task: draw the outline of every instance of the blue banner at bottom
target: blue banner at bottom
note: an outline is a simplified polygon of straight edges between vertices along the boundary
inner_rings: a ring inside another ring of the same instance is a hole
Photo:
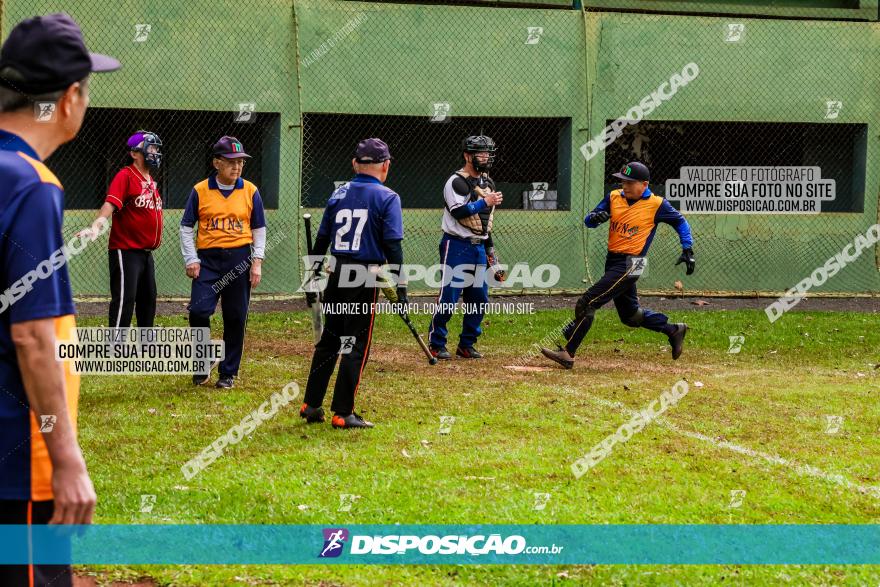
[[[880,564],[880,526],[876,525],[359,525],[333,526],[307,525],[149,525],[19,526],[0,526],[0,564],[477,564]]]

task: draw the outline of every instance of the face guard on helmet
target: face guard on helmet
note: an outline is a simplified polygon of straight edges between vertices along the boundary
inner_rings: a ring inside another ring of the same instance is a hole
[[[154,133],[147,131],[138,131],[132,139],[139,135],[143,138],[132,146],[130,150],[142,153],[146,164],[153,169],[158,169],[161,164],[162,155],[160,151],[162,144],[161,139]]]
[[[495,143],[490,137],[483,135],[467,137],[463,143],[463,152],[472,154],[471,161],[472,165],[477,172],[481,173],[489,170],[492,166],[494,162],[497,149]],[[488,153],[485,162],[480,162],[476,155],[479,153]]]

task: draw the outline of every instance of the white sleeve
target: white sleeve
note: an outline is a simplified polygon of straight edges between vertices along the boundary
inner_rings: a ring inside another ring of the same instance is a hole
[[[253,258],[262,259],[265,257],[266,238],[266,226],[252,229],[253,244],[252,245],[252,254]]]
[[[196,250],[194,238],[194,227],[180,226],[180,245],[185,264],[200,263]]]
[[[469,203],[470,199],[470,192],[461,193],[456,190],[456,183],[460,184],[463,183],[467,184],[466,180],[457,174],[453,174],[444,186],[444,197],[446,206],[450,211],[461,206]]]

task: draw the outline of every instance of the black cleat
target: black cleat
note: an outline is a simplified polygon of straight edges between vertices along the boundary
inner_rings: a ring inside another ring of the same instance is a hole
[[[566,369],[572,369],[574,364],[574,358],[564,349],[560,348],[556,351],[541,347],[541,351],[544,356],[556,362]]]
[[[314,408],[303,402],[300,412],[300,416],[309,424],[314,423],[322,423],[325,421],[324,410],[320,407]]]
[[[468,359],[477,359],[482,358],[482,354],[481,354],[472,346],[468,347],[464,347],[458,346],[456,351],[456,355],[463,358]]]
[[[434,357],[440,360],[450,360],[452,357],[448,350],[447,350],[445,346],[440,346],[430,345],[429,349],[433,357]]]
[[[676,323],[676,330],[669,336],[669,340],[672,350],[672,356],[673,360],[677,360],[681,356],[683,349],[683,344],[688,328],[687,324],[683,323]]]
[[[216,388],[221,388],[230,389],[234,387],[234,377],[228,375],[226,376],[221,376],[218,380],[215,385]]]
[[[192,381],[194,385],[202,385],[208,382],[210,375],[208,374],[196,374],[192,376]]]
[[[374,427],[374,424],[365,420],[359,415],[354,413],[344,417],[336,414],[332,417],[331,422],[333,428],[370,428]]]

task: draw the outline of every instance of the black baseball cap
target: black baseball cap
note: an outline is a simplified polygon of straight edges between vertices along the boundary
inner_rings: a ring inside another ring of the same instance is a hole
[[[387,144],[379,138],[368,138],[358,143],[355,152],[355,160],[359,163],[379,163],[392,159]]]
[[[113,71],[121,67],[119,61],[106,55],[91,53],[87,50],[79,25],[67,13],[55,13],[49,15],[33,17],[22,21],[14,27],[0,49],[0,85],[27,94],[35,95],[62,90],[83,79],[93,72]]]
[[[650,181],[650,172],[647,166],[642,163],[637,161],[633,161],[628,163],[621,168],[620,172],[613,174],[612,177],[626,181]]]

